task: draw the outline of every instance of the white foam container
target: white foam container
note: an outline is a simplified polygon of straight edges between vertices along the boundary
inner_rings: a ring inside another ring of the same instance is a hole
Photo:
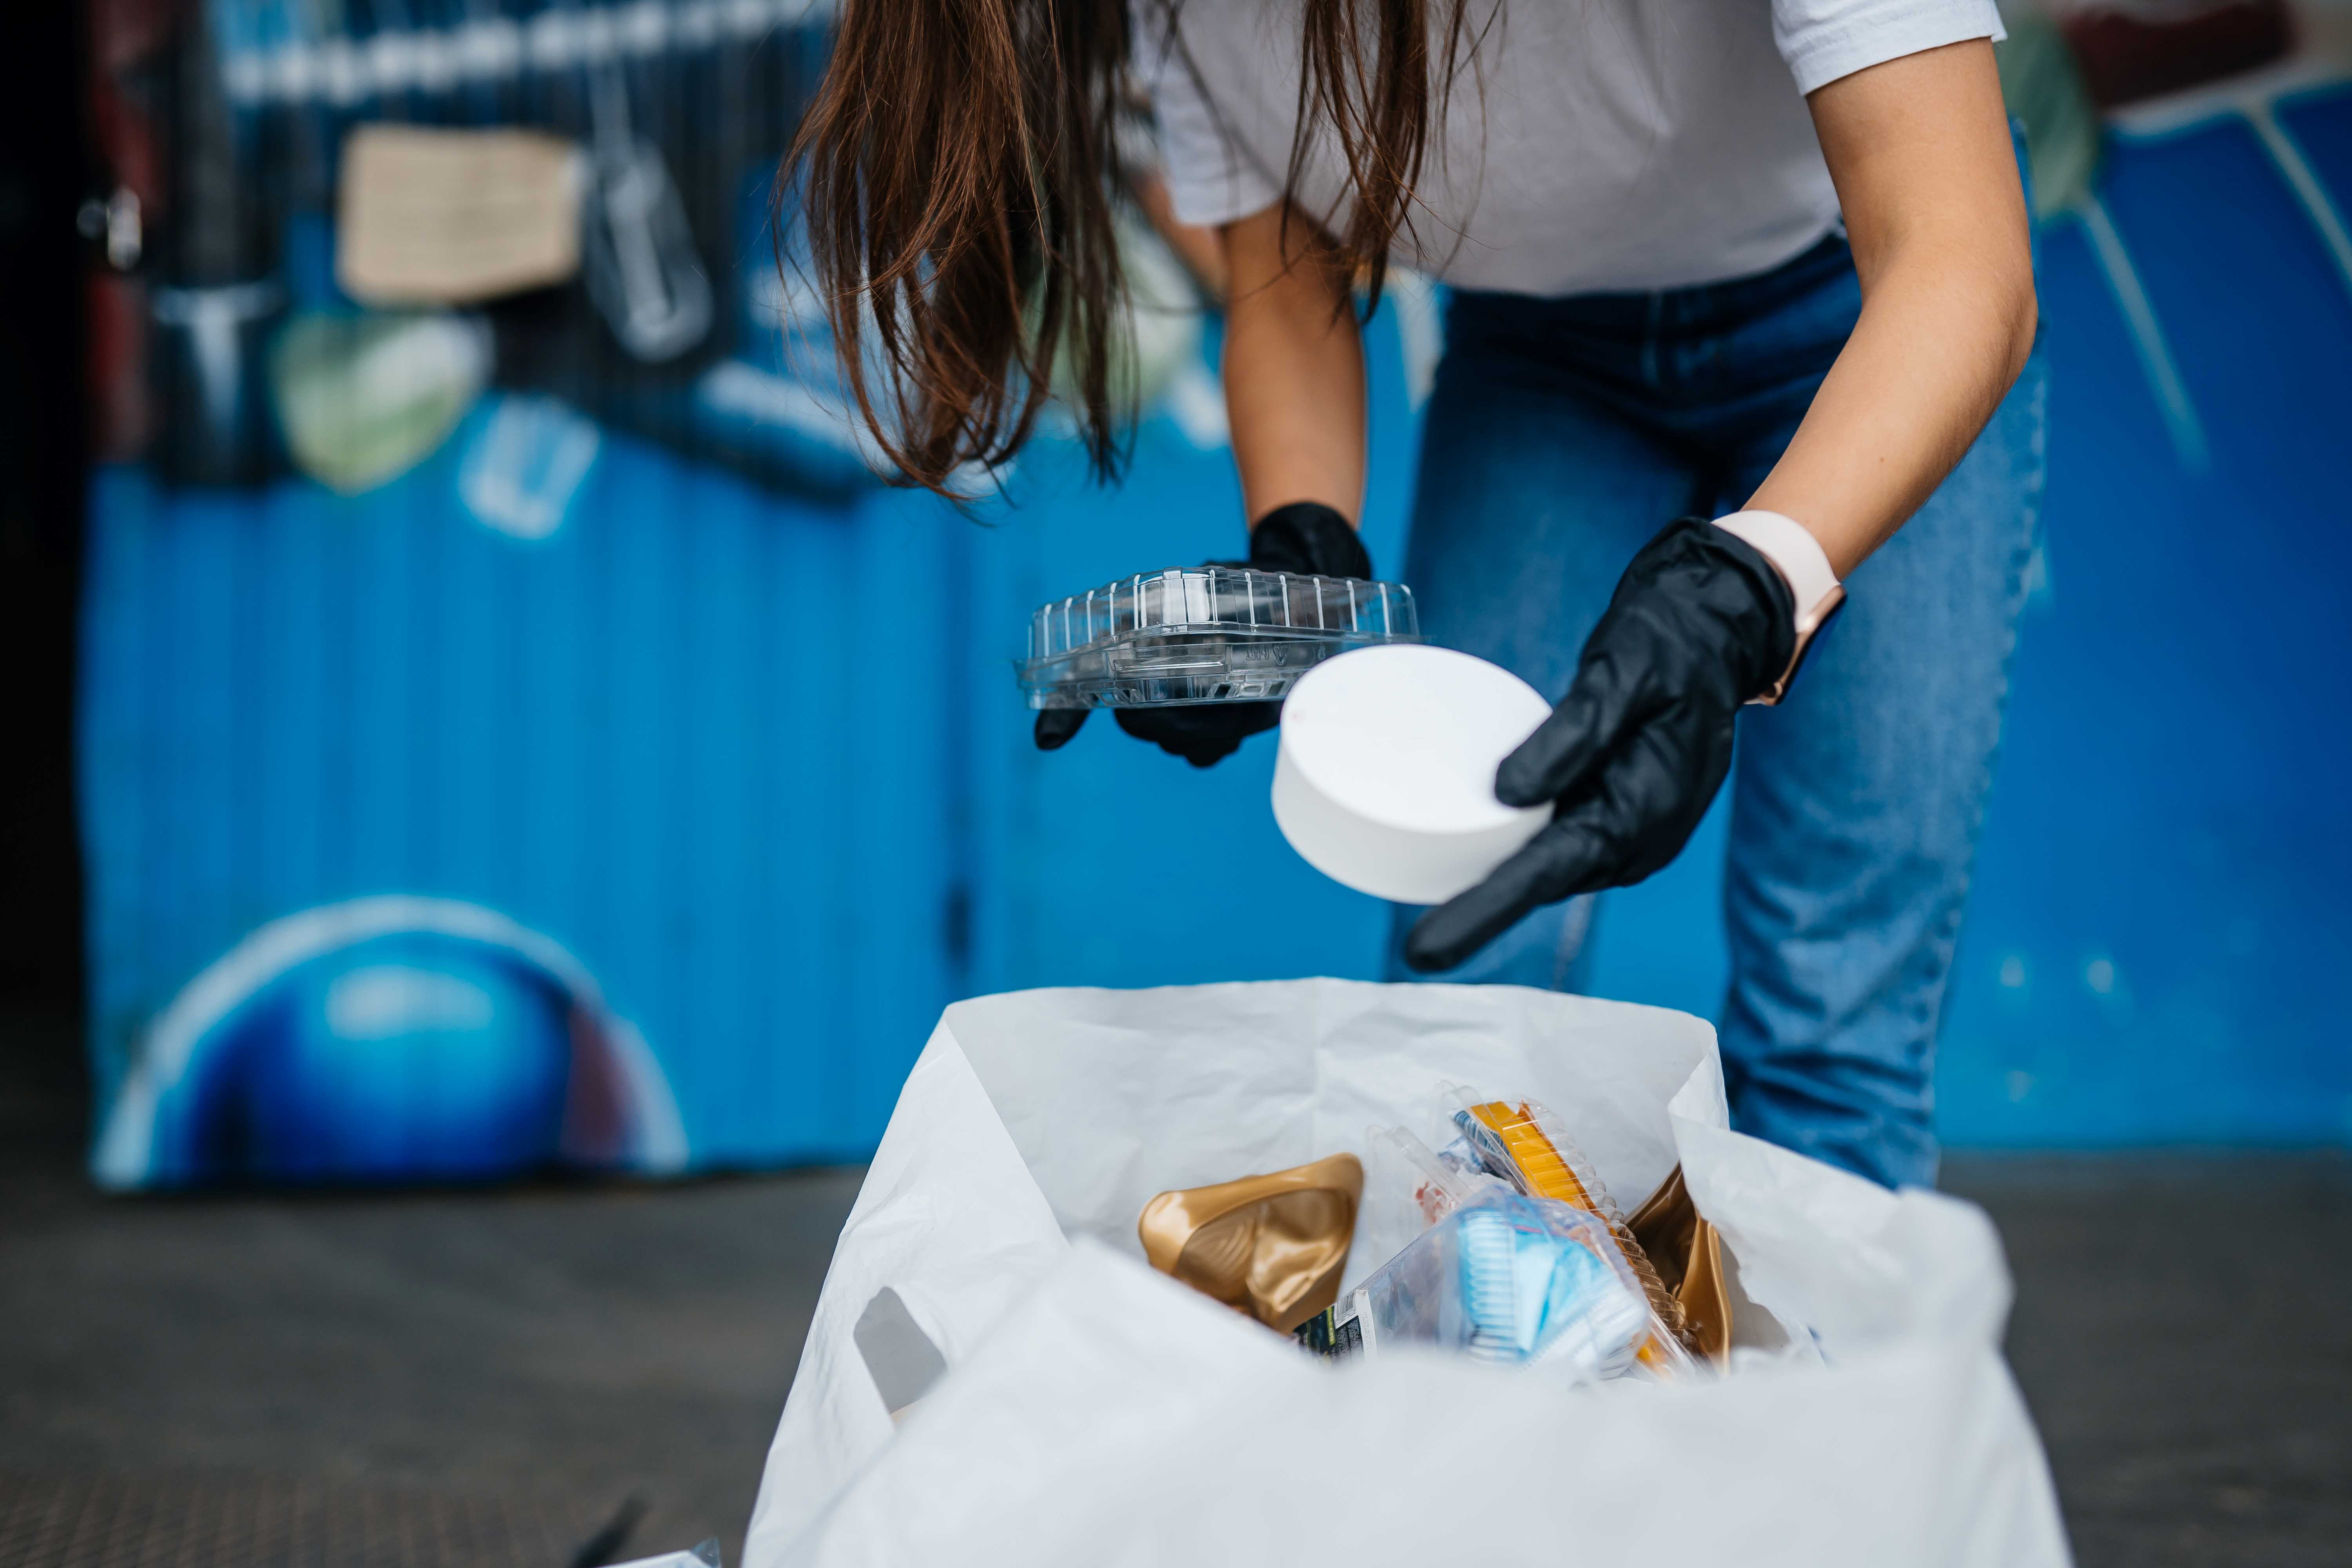
[[[1493,786],[1497,765],[1550,714],[1550,704],[1517,676],[1473,656],[1433,647],[1402,645],[1363,648],[1318,664],[1292,688],[1283,711],[1272,797],[1275,816],[1287,841],[1310,865],[1348,887],[1384,899],[1412,904],[1439,904],[1477,884],[1550,820],[1549,805],[1513,808],[1496,800]]]

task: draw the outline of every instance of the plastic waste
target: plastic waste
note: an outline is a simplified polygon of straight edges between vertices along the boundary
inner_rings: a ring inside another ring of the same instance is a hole
[[[1320,980],[1150,990],[1049,989],[967,1000],[950,1005],[909,1075],[834,1255],[747,1533],[748,1568],[958,1561],[976,1568],[1095,1568],[1110,1539],[1137,1563],[1282,1568],[1302,1562],[1414,1563],[1460,1554],[1465,1510],[1436,1500],[1506,1499],[1511,1542],[1572,1542],[1575,1560],[1690,1568],[1767,1559],[1820,1568],[1936,1563],[1954,1568],[2065,1568],[2069,1554],[2047,1463],[1999,1346],[2011,1289],[1997,1233],[1979,1210],[1933,1191],[1895,1192],[1729,1130],[1713,1029],[1685,1014],[1515,987],[1393,985]],[[1576,1110],[1576,1141],[1614,1192],[1651,1191],[1679,1164],[1737,1272],[1743,1355],[1769,1375],[1690,1380],[1664,1397],[1617,1383],[1564,1403],[1541,1365],[1522,1375],[1433,1349],[1335,1369],[1249,1326],[1110,1245],[1160,1187],[1313,1159],[1369,1125],[1422,1125],[1440,1074]],[[900,1290],[951,1368],[903,1426],[893,1422],[853,1338],[860,1315],[883,1286]],[[1301,1477],[1343,1473],[1343,1507]]]
[[[1685,1341],[1685,1310],[1664,1285],[1603,1184],[1549,1110],[1530,1100],[1483,1100],[1471,1089],[1455,1085],[1444,1091],[1449,1121],[1487,1170],[1527,1195],[1564,1203],[1596,1216],[1643,1291],[1651,1330],[1639,1349],[1639,1361],[1653,1373],[1669,1377],[1696,1369]]]
[[[1287,1331],[1333,1303],[1350,1248],[1363,1183],[1363,1166],[1354,1154],[1339,1153],[1303,1165],[1204,1187],[1160,1193],[1145,1205],[1137,1228],[1149,1262],[1158,1269],[1278,1331]]]
[[[1359,1217],[1356,1246],[1359,1256],[1382,1261],[1394,1257],[1425,1229],[1459,1209],[1485,1190],[1510,1190],[1507,1184],[1486,1171],[1460,1138],[1437,1152],[1404,1127],[1369,1128],[1366,1136],[1366,1189]]]
[[[1333,1309],[1299,1330],[1301,1343],[1326,1355],[1380,1354],[1383,1347],[1404,1343],[1435,1344],[1495,1363],[1559,1364],[1585,1378],[1607,1378],[1629,1371],[1651,1325],[1641,1287],[1599,1216],[1564,1204],[1490,1187],[1431,1227]]]
[[[659,363],[676,359],[701,343],[710,332],[714,315],[711,287],[688,226],[681,197],[658,146],[635,132],[626,73],[619,62],[605,59],[589,70],[589,100],[592,125],[589,208],[584,226],[583,262],[590,295],[621,348],[640,363]]]
[[[1419,629],[1412,592],[1402,584],[1209,565],[1140,574],[1043,605],[1032,616],[1027,657],[1016,668],[1021,686],[1032,709],[1164,706],[1282,699],[1305,672],[1340,653],[1383,644],[1418,642]]]

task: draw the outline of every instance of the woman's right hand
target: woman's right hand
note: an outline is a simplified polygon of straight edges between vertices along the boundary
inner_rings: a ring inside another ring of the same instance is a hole
[[[1353,527],[1337,510],[1318,502],[1297,502],[1276,508],[1252,527],[1250,554],[1244,565],[1262,571],[1370,579],[1370,560]],[[1117,723],[1131,736],[1151,742],[1201,768],[1210,766],[1234,752],[1247,737],[1273,728],[1279,721],[1280,701],[1248,701],[1113,710]],[[1086,720],[1087,710],[1049,709],[1037,713],[1034,734],[1038,749],[1057,750],[1076,734]]]
[[[1222,366],[1234,456],[1247,514],[1255,518],[1246,565],[1268,571],[1370,578],[1371,565],[1349,518],[1364,489],[1364,364],[1349,272],[1334,265],[1318,229],[1305,214],[1276,205],[1217,229],[1227,278]],[[1243,741],[1278,723],[1280,703],[1264,701],[1113,710],[1120,728],[1202,768],[1235,752]],[[1086,719],[1084,710],[1046,710],[1035,721],[1034,740],[1040,750],[1056,750],[1075,736]]]

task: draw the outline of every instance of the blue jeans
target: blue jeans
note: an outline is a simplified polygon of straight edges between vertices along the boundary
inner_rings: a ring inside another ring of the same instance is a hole
[[[1892,1185],[1934,1183],[1931,1072],[1935,1040],[1994,758],[2042,484],[2045,374],[2039,353],[1961,464],[1901,531],[1851,575],[1849,598],[1781,706],[1744,710],[1738,724],[1725,904],[1732,973],[1719,1035],[1733,1121],[1743,1130]],[[1846,244],[1835,236],[1770,274],[1675,291],[1555,299],[1457,291],[1427,416],[1406,572],[1430,640],[1498,662],[1557,701],[1629,558],[1670,518],[1736,510],[1778,459],[1857,317],[1860,292]],[[1539,910],[1444,979],[1579,989],[1593,909],[1584,898]],[[1406,977],[1395,952],[1418,909],[1399,908],[1390,973]]]

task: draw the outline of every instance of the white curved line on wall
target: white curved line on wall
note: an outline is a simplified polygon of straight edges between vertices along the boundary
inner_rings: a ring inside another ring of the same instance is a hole
[[[310,960],[379,936],[422,932],[457,937],[511,951],[556,977],[575,1004],[598,1016],[630,1086],[639,1120],[630,1157],[633,1168],[657,1173],[683,1169],[689,1154],[681,1115],[659,1064],[635,1026],[609,1009],[592,973],[559,942],[497,911],[458,900],[408,895],[375,895],[292,913],[259,927],[198,974],[150,1025],[110,1110],[89,1162],[91,1175],[101,1187],[128,1188],[143,1184],[152,1175],[155,1117],[164,1096],[186,1075],[196,1042],[270,980]]]

